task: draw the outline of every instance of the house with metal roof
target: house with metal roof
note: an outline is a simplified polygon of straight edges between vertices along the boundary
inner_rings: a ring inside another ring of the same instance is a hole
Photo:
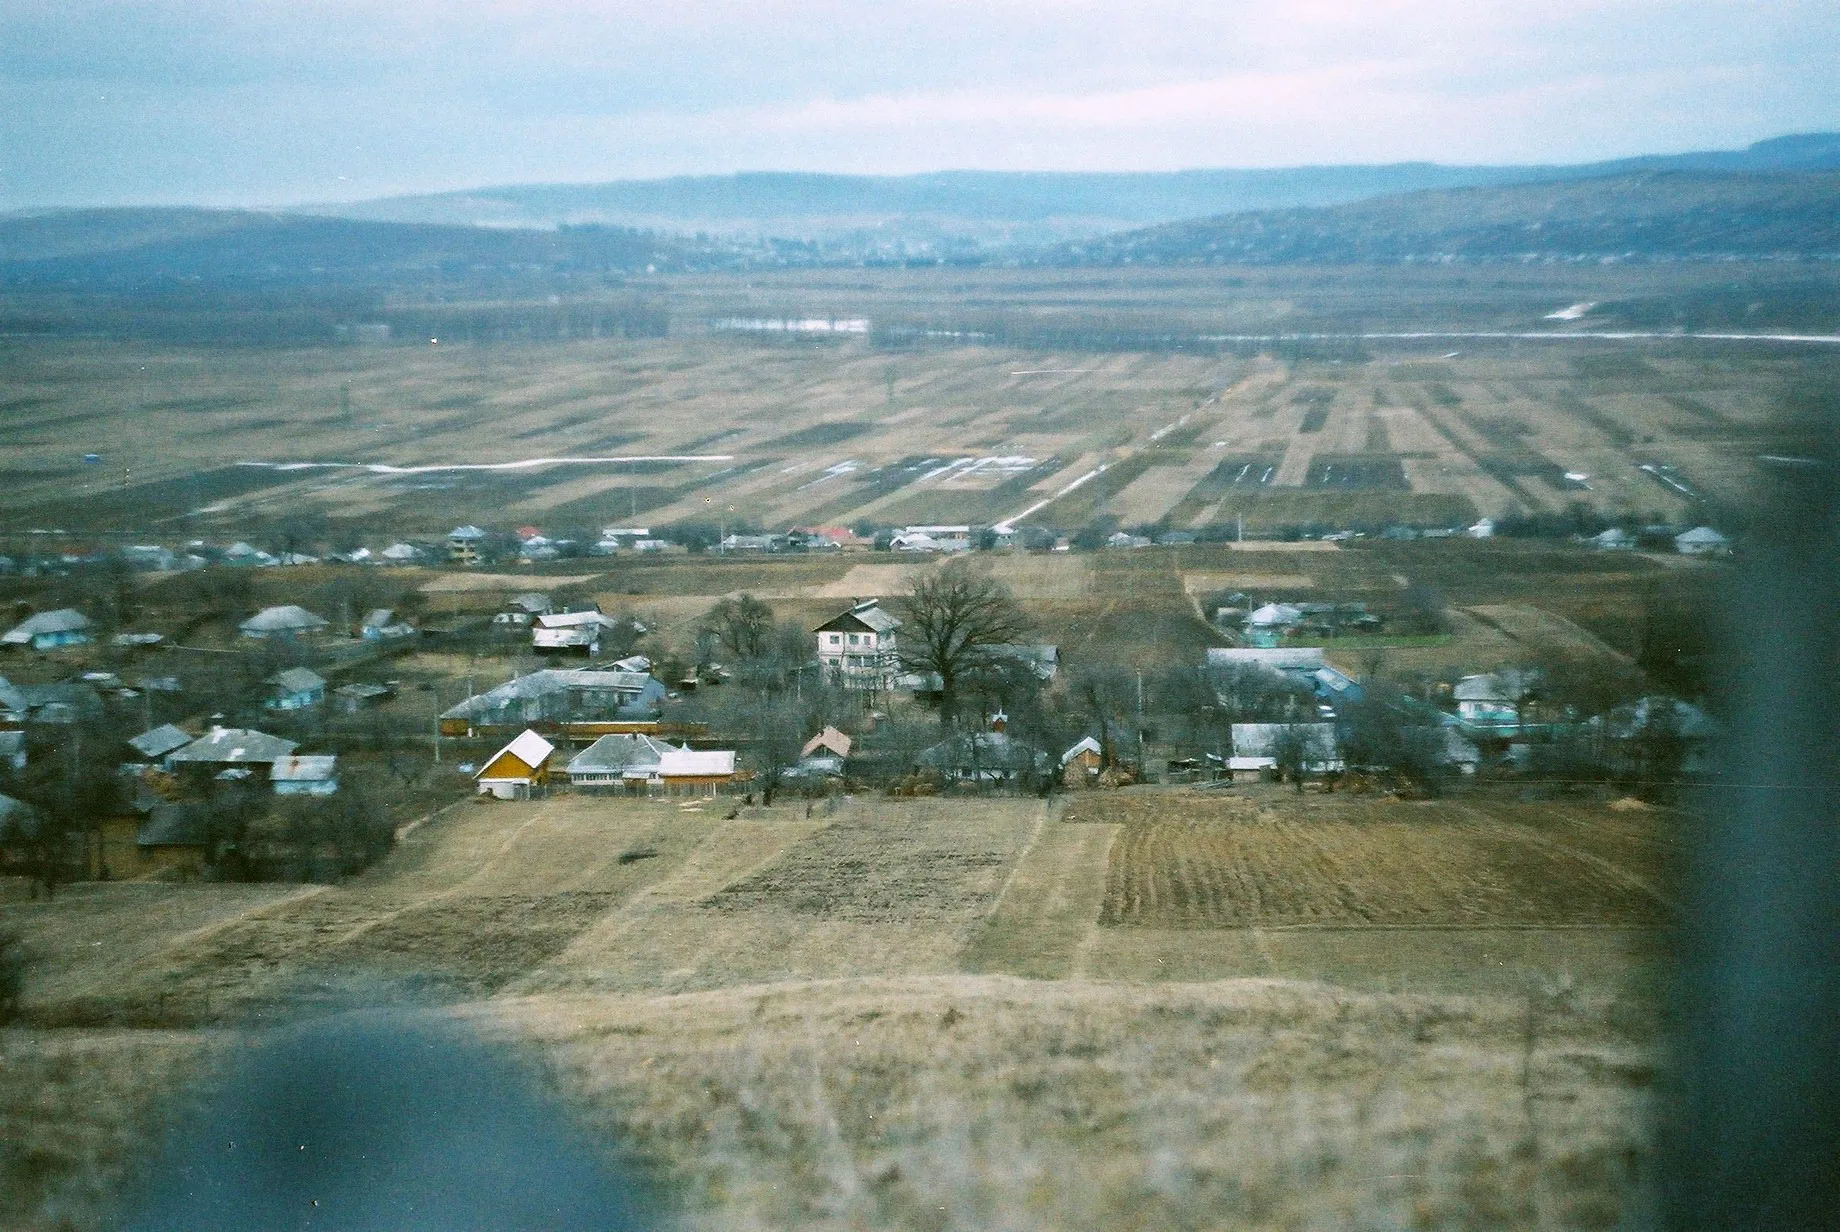
[[[264,772],[279,758],[289,755],[298,747],[297,742],[254,730],[214,726],[208,733],[167,755],[168,762],[174,769],[216,773],[226,769],[243,769],[256,768]]]
[[[448,556],[452,562],[470,566],[478,564],[480,560],[480,547],[488,537],[487,532],[469,523],[455,528],[448,535]]]
[[[129,747],[149,762],[164,762],[171,754],[194,740],[193,735],[174,725],[169,723],[160,725],[131,738],[126,742]]]
[[[91,622],[83,613],[73,608],[65,608],[34,614],[0,636],[0,646],[13,647],[27,647],[41,651],[88,643],[91,639]]]
[[[443,734],[466,735],[481,729],[639,721],[655,718],[666,694],[664,686],[648,674],[580,669],[548,669],[519,677],[465,700],[441,715]]]
[[[1674,541],[1677,552],[1687,555],[1723,555],[1730,551],[1730,543],[1726,536],[1708,526],[1698,526],[1675,537]]]
[[[333,755],[289,755],[275,759],[271,767],[270,782],[274,795],[297,795],[328,796],[336,794],[339,789],[337,757]]]
[[[367,614],[360,628],[360,636],[367,641],[385,641],[414,636],[417,631],[414,626],[399,618],[393,610],[388,608],[373,609]]]
[[[1244,627],[1246,639],[1253,647],[1270,648],[1278,646],[1284,636],[1302,622],[1304,615],[1302,609],[1294,605],[1281,603],[1268,603],[1256,609],[1248,616]]]
[[[320,634],[326,631],[329,621],[297,605],[275,605],[264,609],[240,624],[239,628],[243,636],[258,639],[288,640]]]
[[[599,654],[601,640],[607,630],[618,627],[620,621],[591,609],[577,612],[539,614],[533,617],[531,627],[532,648],[539,653],[578,651],[591,657]]]
[[[1285,741],[1298,740],[1303,770],[1307,773],[1323,773],[1342,770],[1344,766],[1333,723],[1286,724],[1282,723],[1234,723],[1232,727],[1232,753],[1228,760],[1228,768],[1232,771],[1272,772],[1282,770],[1282,763],[1293,751],[1285,748]]]
[[[1054,764],[1048,754],[1001,731],[978,731],[960,733],[923,751],[918,758],[920,763],[951,779],[988,784],[1013,784],[1030,776],[1047,774]]]
[[[1314,690],[1316,686],[1316,674],[1326,666],[1323,649],[1315,647],[1228,648],[1212,647],[1207,649],[1206,665],[1210,668],[1231,670],[1262,669],[1278,673]]]
[[[305,667],[292,667],[269,676],[265,681],[273,691],[264,703],[265,708],[273,710],[297,710],[310,708],[324,702],[327,680]]]
[[[555,746],[534,731],[526,729],[486,761],[474,775],[478,793],[503,800],[529,799],[547,789]]]
[[[817,655],[822,671],[845,688],[886,691],[893,688],[899,672],[898,631],[902,622],[880,606],[878,599],[855,602],[849,609],[814,629],[817,640]]]
[[[572,787],[579,790],[623,789],[630,791],[642,791],[655,778],[664,753],[672,748],[668,743],[644,734],[612,734],[601,737],[571,760],[564,770]]]

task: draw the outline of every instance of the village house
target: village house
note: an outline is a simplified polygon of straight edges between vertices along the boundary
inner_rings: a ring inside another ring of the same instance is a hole
[[[168,768],[171,754],[191,743],[196,737],[174,725],[169,723],[160,725],[129,739],[125,744],[146,763]]]
[[[1277,773],[1285,768],[1282,763],[1291,755],[1299,758],[1304,773],[1317,774],[1341,771],[1344,767],[1333,723],[1234,723],[1232,727],[1232,753],[1228,760],[1228,769],[1233,772],[1249,771],[1264,774]],[[1288,741],[1298,742],[1294,749],[1285,748]]]
[[[961,732],[923,751],[918,758],[920,764],[952,780],[990,785],[1012,785],[1025,782],[1029,777],[1047,775],[1052,764],[1048,754],[1001,731],[981,731]]]
[[[1247,617],[1244,628],[1245,640],[1251,648],[1277,648],[1285,637],[1303,621],[1304,613],[1298,606],[1282,603],[1268,603],[1256,609]]]
[[[823,754],[829,754],[841,759],[848,758],[853,746],[852,738],[835,727],[827,725],[818,733],[805,742],[801,749],[801,758],[807,758]]]
[[[1729,553],[1730,547],[1728,538],[1709,526],[1701,526],[1689,530],[1675,537],[1674,542],[1677,552],[1686,555],[1724,555]]]
[[[871,599],[853,604],[851,608],[816,628],[817,654],[821,670],[844,688],[884,692],[893,688],[899,671],[897,633],[902,622],[880,607],[879,600]]]
[[[324,702],[327,682],[323,677],[304,667],[291,667],[269,676],[264,682],[271,687],[272,693],[264,702],[264,707],[273,710],[291,711],[311,708]]]
[[[664,686],[648,674],[577,669],[548,669],[514,679],[462,702],[441,714],[441,729],[445,735],[472,735],[481,730],[547,725],[558,730],[566,728],[584,734],[605,734],[591,730],[598,725],[616,725],[654,719],[665,697]]]
[[[736,781],[736,753],[732,750],[695,750],[686,746],[678,747],[645,734],[603,736],[570,761],[565,772],[573,788],[589,791],[619,790],[631,794],[697,795],[710,796]]]
[[[367,682],[353,682],[338,687],[332,693],[336,706],[342,713],[353,714],[395,695],[396,690],[393,685]]]
[[[91,622],[84,614],[72,607],[34,614],[0,636],[0,647],[26,647],[40,651],[85,644],[91,640]]]
[[[270,784],[276,796],[293,795],[328,796],[336,794],[340,788],[336,755],[291,755],[277,758],[271,765]]]
[[[12,725],[66,725],[99,718],[104,714],[104,701],[94,686],[81,680],[41,684],[15,685],[0,676],[0,723]]]
[[[214,726],[208,733],[167,755],[167,763],[176,772],[186,772],[196,775],[222,774],[226,770],[252,771],[265,778],[274,761],[295,752],[297,742],[251,729],[237,729]]]
[[[362,639],[368,641],[390,641],[414,636],[417,631],[414,626],[398,618],[395,612],[388,608],[377,608],[366,615],[360,630]]]
[[[584,611],[535,615],[531,629],[532,647],[538,653],[579,652],[590,657],[600,654],[601,639],[607,630],[618,627],[618,621],[591,608]]]
[[[386,565],[404,566],[417,564],[426,558],[426,554],[421,548],[408,543],[398,542],[390,545],[377,554],[378,563]]]
[[[266,608],[241,623],[239,629],[245,638],[273,640],[293,640],[312,637],[322,633],[329,627],[327,620],[297,605],[278,605]]]
[[[1212,669],[1236,670],[1259,669],[1275,673],[1300,687],[1316,691],[1318,687],[1318,673],[1327,666],[1323,649],[1314,647],[1230,648],[1207,648],[1206,666]]]
[[[1097,783],[1103,769],[1103,749],[1099,741],[1091,736],[1085,736],[1061,755],[1060,762],[1063,784],[1070,788],[1091,786]]]
[[[448,557],[451,562],[467,566],[477,566],[480,562],[481,546],[487,538],[487,532],[475,526],[468,524],[456,528],[448,535]]]
[[[1533,690],[1533,681],[1529,674],[1513,669],[1503,669],[1497,672],[1464,676],[1453,688],[1453,698],[1457,706],[1457,717],[1465,727],[1497,735],[1510,735],[1520,728],[1522,706]]]
[[[209,845],[210,827],[208,810],[200,804],[163,801],[152,805],[145,818],[134,825],[132,846],[122,850],[123,845],[108,842],[110,837],[105,831],[102,861],[114,877],[137,877],[157,873],[175,874],[186,880],[203,872]]]
[[[474,775],[478,794],[505,800],[528,799],[541,794],[547,788],[555,746],[535,732],[526,729],[485,762]]]
[[[527,627],[535,617],[552,613],[554,609],[550,596],[543,593],[531,592],[515,596],[504,610],[494,615],[493,624],[502,626]]]
[[[1635,537],[1619,527],[1612,527],[1586,539],[1594,549],[1602,551],[1624,551],[1633,550],[1636,545]]]
[[[265,551],[261,551],[245,541],[238,541],[223,551],[222,561],[225,565],[235,567],[275,567],[279,562],[275,556]]]

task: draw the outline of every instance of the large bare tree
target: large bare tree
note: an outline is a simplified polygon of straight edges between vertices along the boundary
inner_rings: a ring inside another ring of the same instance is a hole
[[[1029,632],[1030,623],[1006,585],[956,562],[936,572],[915,577],[906,600],[906,618],[898,639],[900,664],[908,672],[931,673],[939,677],[942,723],[954,725],[960,688],[988,661],[992,648],[1016,642]]]
[[[703,627],[733,658],[742,660],[760,658],[767,649],[775,629],[773,612],[766,604],[746,592],[738,596],[721,599],[704,617]]]

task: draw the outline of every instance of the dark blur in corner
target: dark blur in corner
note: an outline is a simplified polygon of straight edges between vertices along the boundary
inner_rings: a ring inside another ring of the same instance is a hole
[[[635,1175],[607,1162],[515,1065],[454,1025],[424,1016],[379,1012],[328,1019],[283,1032],[257,1046],[196,1118],[182,1128],[148,1174],[153,1181],[126,1227],[134,1232],[270,1232],[283,1229],[392,1230],[618,1230],[656,1227],[653,1204]]]
[[[1733,727],[1721,785],[1709,792],[1689,875],[1689,907],[1681,933],[1675,997],[1678,1089],[1662,1133],[1666,1165],[1662,1212],[1672,1230],[1840,1228],[1840,743],[1840,499],[1840,474],[1831,443],[1808,449],[1816,433],[1802,431],[1800,446],[1769,464],[1775,480],[1756,511],[1746,553],[1726,604],[1729,672],[1723,701]],[[1831,419],[1818,426],[1818,437],[1831,441]]]

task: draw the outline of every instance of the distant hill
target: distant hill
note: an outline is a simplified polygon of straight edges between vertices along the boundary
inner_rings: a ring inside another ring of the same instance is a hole
[[[14,290],[51,287],[132,288],[173,283],[256,285],[390,285],[434,279],[527,278],[533,274],[610,273],[721,268],[741,256],[732,243],[700,242],[618,228],[588,227],[549,231],[406,224],[247,211],[137,208],[66,211],[0,217],[0,284]]]
[[[545,228],[578,223],[599,223],[693,234],[772,236],[815,243],[830,258],[948,257],[1020,245],[1048,244],[1147,225],[1234,212],[1333,205],[1421,190],[1625,175],[1646,171],[1758,172],[1840,170],[1840,133],[1773,138],[1742,150],[1653,156],[1574,166],[1448,166],[1429,163],[1147,173],[1067,173],[952,171],[898,177],[778,173],[751,173],[595,184],[511,186],[311,207],[316,214],[380,221]]]
[[[1237,213],[1126,232],[1046,250],[1038,259],[1047,264],[1120,265],[1124,264],[1357,263],[1455,258],[1465,260],[1642,258],[1647,259],[1796,256],[1840,256],[1840,171],[1752,173],[1641,170],[1631,173],[1539,183],[1422,191],[1330,207]]]

